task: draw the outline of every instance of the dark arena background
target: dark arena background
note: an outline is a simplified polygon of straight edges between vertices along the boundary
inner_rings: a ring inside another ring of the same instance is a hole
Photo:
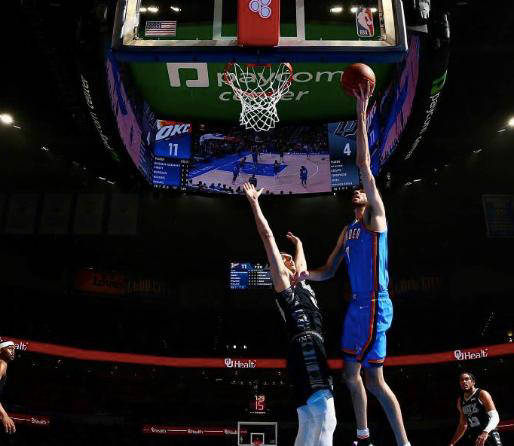
[[[5,30],[0,88],[0,340],[15,343],[16,359],[10,363],[0,402],[17,429],[8,435],[0,424],[0,445],[283,446],[294,444],[298,423],[285,357],[288,340],[273,298],[268,262],[242,187],[252,177],[264,191],[260,201],[280,249],[292,249],[285,235],[289,230],[302,239],[309,267],[323,266],[343,227],[354,218],[350,197],[361,181],[355,161],[355,101],[340,90],[339,76],[350,63],[362,62],[372,66],[378,80],[367,117],[372,170],[386,208],[389,231],[389,292],[394,305],[394,321],[389,331],[384,375],[401,404],[406,429],[412,446],[449,445],[458,423],[459,374],[467,370],[476,376],[477,386],[490,392],[500,417],[499,431],[504,445],[514,445],[514,285],[512,267],[514,244],[514,107],[511,78],[514,67],[514,10],[510,2],[392,0],[351,2],[281,1],[280,43],[262,50],[237,44],[237,1],[178,1],[14,0],[2,3],[0,22]],[[278,105],[279,123],[269,132],[248,131],[239,125],[240,104],[223,81],[224,65],[234,60],[249,62],[265,63],[291,62],[294,69],[290,90]],[[342,266],[332,280],[313,283],[324,320],[326,350],[333,376],[337,425],[333,443],[350,445],[355,438],[355,420],[349,392],[341,377],[340,338],[343,318],[351,296],[346,268]],[[393,433],[378,401],[369,395],[368,418],[375,446],[395,446]],[[365,30],[355,18],[365,9],[373,17]],[[300,167],[307,168],[307,181],[301,182]]]

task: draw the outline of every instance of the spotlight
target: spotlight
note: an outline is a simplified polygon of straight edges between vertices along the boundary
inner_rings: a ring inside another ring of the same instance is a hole
[[[13,117],[9,114],[0,114],[0,122],[1,122],[6,125],[12,125],[14,121]]]

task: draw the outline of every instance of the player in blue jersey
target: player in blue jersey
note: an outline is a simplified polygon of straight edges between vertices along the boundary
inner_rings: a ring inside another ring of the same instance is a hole
[[[302,165],[300,169],[300,176],[301,184],[306,187],[307,185],[308,171],[306,167]]]
[[[399,446],[409,446],[398,400],[384,379],[382,366],[386,356],[386,333],[391,324],[393,311],[392,304],[388,294],[388,270],[387,225],[384,205],[371,170],[366,124],[366,112],[371,91],[369,83],[366,88],[354,93],[357,100],[357,128],[356,139],[357,147],[356,162],[360,171],[363,188],[354,192],[352,200],[355,216],[355,220],[344,228],[333,251],[324,266],[314,270],[297,272],[295,279],[321,281],[326,280],[334,276],[342,260],[346,262],[352,290],[352,298],[345,316],[341,344],[344,362],[343,376],[351,394],[357,425],[357,439],[353,444],[359,446],[372,444],[367,423],[367,401],[366,388],[378,399],[386,414]],[[364,368],[365,386],[361,375],[361,368]]]
[[[233,166],[233,171],[232,169],[233,175],[232,184],[235,184],[236,180],[239,175],[241,167],[239,162],[235,162]]]

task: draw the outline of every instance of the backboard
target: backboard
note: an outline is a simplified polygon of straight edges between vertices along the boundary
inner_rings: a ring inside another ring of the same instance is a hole
[[[280,60],[284,49],[301,50],[295,56],[300,58],[307,53],[321,49],[325,52],[334,52],[333,57],[344,57],[345,52],[354,51],[385,55],[389,62],[403,56],[407,48],[406,32],[401,0],[364,0],[358,5],[346,0],[331,4],[306,0],[280,0],[280,40],[274,51],[264,55],[268,59]],[[224,58],[225,50],[237,48],[237,0],[174,0],[170,3],[162,0],[119,0],[113,36],[113,48],[120,50],[125,49],[148,48],[155,50],[187,48],[194,51],[218,48],[217,54]],[[370,20],[366,26],[359,15],[364,8],[369,9]],[[256,57],[251,51],[239,51],[238,57]],[[163,29],[158,29],[156,22],[168,22]]]
[[[291,123],[315,121],[328,122],[351,118],[354,114],[354,100],[341,92],[339,84],[340,77],[346,66],[356,62],[364,62],[371,66],[377,77],[376,92],[385,89],[389,84],[396,64],[404,59],[408,48],[401,0],[363,0],[359,7],[348,0],[342,0],[335,6],[310,0],[280,0],[280,33],[278,44],[273,47],[240,47],[237,38],[237,0],[118,0],[112,40],[113,54],[118,61],[127,65],[136,88],[159,119],[173,119],[188,122],[238,122],[241,106],[231,89],[223,81],[224,68],[228,62],[269,63],[289,62],[293,65],[294,73],[290,90],[277,105],[281,123]],[[367,30],[362,27],[359,16],[365,9],[368,15]]]
[[[260,422],[240,421],[238,424],[238,446],[277,446],[277,422]]]

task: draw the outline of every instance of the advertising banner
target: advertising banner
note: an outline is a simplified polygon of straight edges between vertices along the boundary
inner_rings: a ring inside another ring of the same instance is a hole
[[[119,133],[126,149],[130,156],[136,167],[140,168],[142,132],[133,109],[126,92],[120,74],[118,64],[110,53],[106,60],[107,77],[112,108],[114,114],[117,122]]]
[[[92,270],[84,269],[76,273],[74,286],[76,290],[89,293],[108,295],[118,295],[125,294],[127,286],[127,281],[124,275],[117,273],[110,273],[96,272]]]
[[[242,358],[185,357],[169,357],[140,354],[111,352],[85,349],[18,339],[5,336],[2,340],[9,340],[24,346],[25,351],[81,360],[110,362],[183,368],[247,369],[286,369],[286,360],[279,358],[260,358],[256,359]],[[392,356],[388,357],[385,362],[384,366],[401,366],[457,362],[505,356],[514,355],[514,343],[499,344],[458,349],[451,351]],[[328,359],[329,368],[334,370],[342,368],[344,362],[340,359]]]

